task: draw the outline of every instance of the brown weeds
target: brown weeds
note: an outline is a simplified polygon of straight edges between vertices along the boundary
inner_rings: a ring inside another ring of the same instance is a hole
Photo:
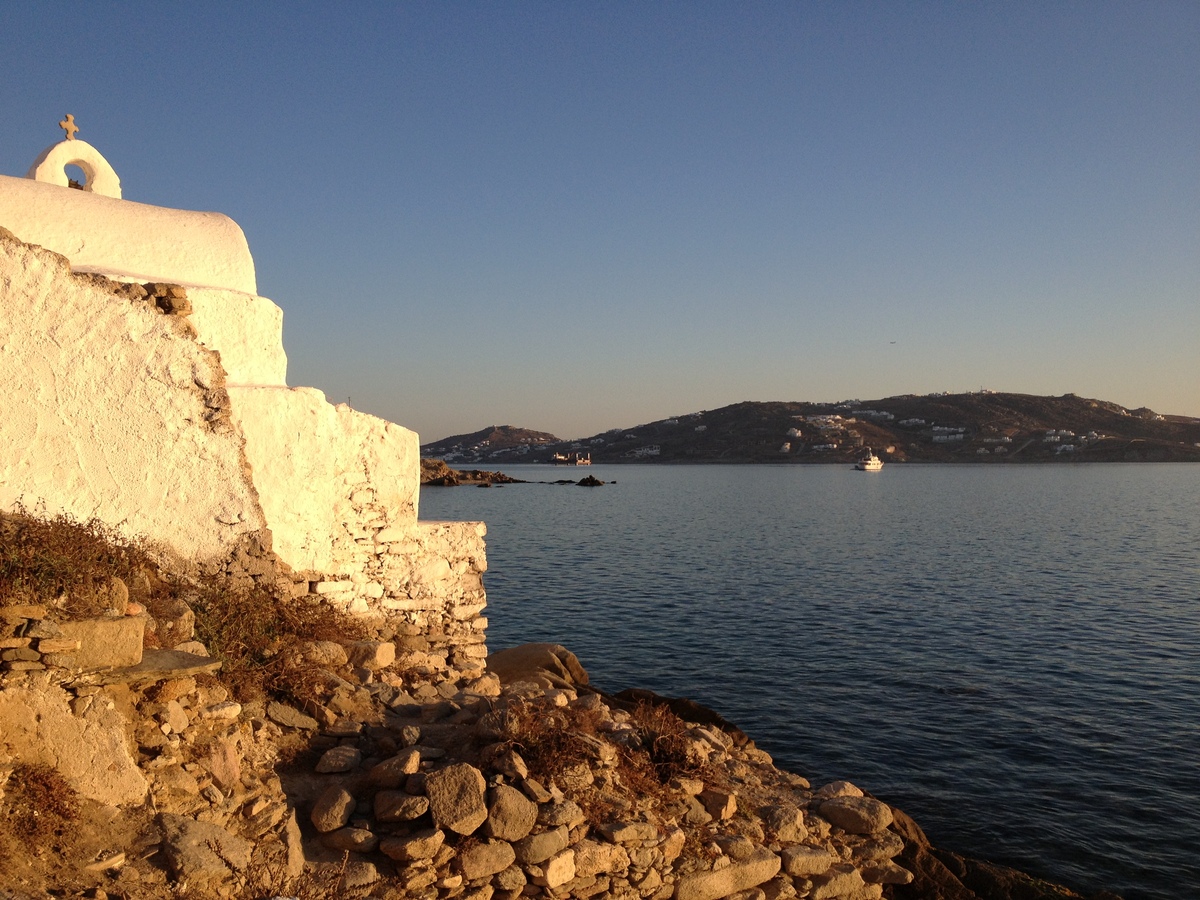
[[[503,713],[502,726],[506,740],[524,759],[534,777],[545,778],[564,768],[589,762],[593,745],[584,736],[595,736],[598,732],[598,720],[595,712],[569,707],[557,707],[540,700],[513,699],[508,703]]]
[[[56,769],[46,765],[20,763],[14,766],[3,789],[3,798],[0,802],[0,822],[4,823],[3,831],[33,846],[48,845],[68,834],[79,813],[79,803],[75,792]]]
[[[37,518],[18,508],[17,512],[0,514],[0,605],[32,603],[52,603],[70,618],[78,618],[101,614],[112,604],[112,579],[119,578],[129,590],[129,599],[145,602],[147,580],[142,573],[155,568],[149,553],[141,544],[127,540],[97,520],[82,523],[64,514],[49,518]]]
[[[316,697],[319,692],[319,673],[296,663],[294,654],[285,652],[302,642],[321,640],[352,640],[366,637],[365,627],[358,621],[326,605],[306,600],[280,599],[264,586],[239,587],[220,580],[210,579],[193,586],[185,596],[196,617],[196,637],[208,647],[212,655],[223,660],[222,678],[239,700],[251,700],[271,694],[279,694],[302,702]]]
[[[705,776],[705,767],[691,751],[692,740],[687,733],[692,726],[673,712],[665,705],[642,702],[637,705],[631,713],[631,722],[639,734],[644,749],[660,783],[666,784],[675,778],[696,778]]]
[[[195,614],[195,634],[223,664],[221,678],[240,701],[276,694],[300,701],[314,698],[319,691],[317,673],[298,665],[286,650],[304,641],[362,639],[368,636],[362,623],[321,603],[278,597],[268,585],[244,586],[218,575],[201,576],[164,573],[146,546],[129,541],[95,519],[82,524],[65,515],[39,519],[20,509],[15,513],[0,515],[0,606],[30,603],[51,605],[69,619],[103,614],[113,606],[113,579],[120,579],[128,589],[130,600],[140,602],[156,618],[170,613],[173,601],[184,600]]]
[[[616,748],[615,762],[607,768],[608,776],[621,795],[634,796],[649,804],[669,802],[675,793],[668,785],[676,777],[711,778],[712,774],[688,752],[692,742],[687,733],[690,726],[667,708],[646,703],[632,710],[629,721],[634,728],[634,738],[617,741],[603,728],[603,716],[595,710],[554,706],[542,700],[510,700],[500,716],[503,740],[524,759],[532,776],[543,781],[553,780],[557,774],[582,764],[598,771],[597,748],[602,742]],[[603,822],[619,812],[611,793],[590,786],[571,797],[580,805],[589,821]]]

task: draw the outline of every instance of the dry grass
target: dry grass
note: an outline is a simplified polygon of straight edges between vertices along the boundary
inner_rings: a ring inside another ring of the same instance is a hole
[[[67,617],[79,618],[102,613],[110,604],[110,583],[113,578],[120,578],[130,590],[130,600],[146,602],[148,580],[143,574],[156,568],[151,556],[140,544],[126,540],[114,531],[96,520],[81,523],[64,514],[49,518],[36,518],[19,509],[16,513],[0,514],[0,605],[47,603],[54,605]]]
[[[239,700],[249,700],[277,694],[301,702],[318,696],[320,679],[317,671],[296,664],[288,649],[304,641],[365,639],[368,633],[361,622],[322,603],[305,600],[281,599],[264,586],[249,588],[230,585],[224,581],[208,580],[191,587],[185,597],[196,615],[196,638],[205,643],[212,655],[223,660],[221,677]]]
[[[109,584],[119,578],[129,590],[129,599],[143,604],[152,617],[162,615],[173,601],[184,600],[194,612],[196,635],[223,664],[221,678],[240,701],[275,695],[301,701],[315,697],[318,687],[316,674],[292,663],[294,656],[283,651],[303,641],[361,639],[367,636],[362,623],[321,603],[279,597],[267,586],[244,587],[219,576],[195,577],[162,571],[147,547],[128,541],[98,521],[80,523],[65,515],[39,519],[20,510],[12,514],[0,514],[0,605],[46,604],[68,619],[103,614],[112,604]]]
[[[712,774],[686,751],[692,742],[685,734],[691,726],[667,708],[648,703],[641,704],[632,711],[630,720],[637,737],[631,742],[614,743],[602,726],[603,718],[598,711],[573,707],[555,707],[543,700],[511,700],[503,711],[501,725],[504,741],[524,759],[533,777],[547,782],[563,771],[582,764],[595,768],[598,742],[608,743],[616,749],[616,761],[610,773],[624,795],[639,797],[651,803],[671,800],[675,792],[667,786],[677,777],[697,777],[712,780]],[[607,821],[615,811],[610,798],[591,787],[574,796],[590,822]]]
[[[215,575],[200,577],[193,575],[186,579],[169,575],[170,599],[184,601],[195,615],[195,638],[205,644],[211,655],[222,660],[221,679],[241,702],[274,696],[300,703],[320,699],[325,672],[299,662],[300,654],[293,652],[302,642],[363,640],[370,636],[365,623],[318,600],[281,594],[271,582],[254,583]],[[153,602],[148,611],[155,613]]]
[[[503,711],[501,726],[506,740],[523,758],[535,778],[545,778],[564,768],[591,761],[592,745],[585,736],[594,738],[599,732],[599,717],[595,712],[571,707],[556,707],[542,700],[515,699],[508,702]]]
[[[64,840],[71,841],[74,824],[79,814],[78,796],[56,769],[45,765],[20,763],[14,766],[3,788],[4,792],[0,805],[0,832],[6,840],[15,839],[26,847],[36,847],[43,850],[58,850]],[[11,848],[4,848],[6,857],[10,855]]]
[[[686,734],[693,725],[685,721],[664,705],[645,702],[638,704],[631,713],[631,721],[641,739],[642,746],[660,783],[666,784],[675,778],[703,778],[709,775],[704,764],[700,764],[689,750],[693,740]]]
[[[503,728],[506,740],[526,761],[535,777],[550,776],[566,767],[593,762],[596,740],[606,740],[597,711],[568,706],[556,707],[539,700],[515,700],[508,703],[503,716]],[[636,746],[619,746],[623,763],[617,767],[623,774],[630,769],[652,774],[660,785],[668,784],[675,777],[702,777],[705,769],[687,752],[692,740],[686,735],[691,726],[665,706],[642,702],[632,711],[630,721],[639,737]]]

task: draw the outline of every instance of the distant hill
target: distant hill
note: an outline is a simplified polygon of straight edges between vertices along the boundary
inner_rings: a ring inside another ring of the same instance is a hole
[[[941,462],[1200,461],[1200,418],[1161,415],[1147,408],[1127,409],[1115,403],[1069,395],[1053,397],[983,391],[964,394],[905,395],[869,401],[854,400],[830,404],[804,402],[745,402],[612,431],[566,442],[546,433],[505,426],[447,439],[422,448],[423,455],[437,455],[457,463],[547,462],[555,452],[587,451],[594,462],[850,463],[870,447],[887,462]]]
[[[563,440],[552,434],[506,425],[488,427],[473,433],[453,436],[421,446],[421,455],[426,458],[435,457],[451,461],[476,461],[492,458],[495,453],[502,453],[506,459],[524,458],[533,451],[552,445],[561,445]],[[537,462],[549,454],[537,453]],[[528,461],[536,461],[532,456]]]

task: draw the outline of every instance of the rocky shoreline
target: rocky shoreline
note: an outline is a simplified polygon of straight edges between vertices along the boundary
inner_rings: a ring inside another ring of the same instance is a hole
[[[481,900],[622,898],[626,900],[857,900],[922,898],[1025,900],[1081,896],[1009,869],[938,851],[908,816],[846,781],[813,787],[803,776],[783,771],[741,731],[697,704],[634,691],[610,697],[592,686],[575,656],[559,645],[530,645],[491,654],[486,675],[460,685],[419,680],[394,670],[394,646],[386,641],[310,641],[289,649],[315,688],[304,709],[275,700],[235,701],[196,642],[169,658],[154,654],[134,671],[115,669],[55,682],[48,669],[8,668],[0,695],[5,752],[0,761],[0,809],[7,815],[0,897],[23,900],[49,897],[355,897]],[[13,808],[40,813],[39,846],[22,845]],[[56,775],[39,795],[29,789],[46,779],[46,763]],[[130,803],[141,783],[148,790],[145,804]],[[69,821],[58,808],[73,803]]]
[[[467,657],[459,668],[430,649],[437,636],[408,619],[351,617],[309,595],[293,596],[287,570],[265,550],[259,580],[233,569],[212,575],[177,573],[95,525],[0,516],[0,802],[0,900],[265,898],[413,900],[721,900],[916,900],[1047,900],[1081,895],[1013,870],[938,850],[906,814],[847,781],[815,786],[800,774],[784,771],[739,728],[694,702],[629,689],[613,696],[593,685],[575,655],[558,644],[535,644]]]
[[[516,479],[497,471],[471,470],[454,470],[441,460],[422,458],[421,463],[421,486],[456,486],[464,484],[472,484],[489,487],[494,484],[524,483],[521,479]]]

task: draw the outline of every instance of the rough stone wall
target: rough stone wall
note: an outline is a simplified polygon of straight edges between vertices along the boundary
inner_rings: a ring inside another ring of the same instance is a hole
[[[382,608],[403,619],[408,627],[401,629],[396,645],[413,669],[444,667],[468,675],[482,670],[487,653],[485,641],[487,619],[482,615],[487,601],[481,577],[487,568],[484,541],[485,525],[477,522],[422,522],[406,535],[384,532],[375,539],[387,551],[379,554],[379,570],[386,591],[380,602]]]
[[[61,622],[53,621],[45,605],[33,604],[0,607],[0,673],[40,671],[50,669],[87,670],[137,665],[142,659],[147,616],[127,616],[124,608],[112,615]]]
[[[486,596],[481,576],[486,570],[485,525],[478,522],[422,522],[403,527],[383,527],[357,539],[358,556],[350,574],[341,578],[314,571],[294,573],[294,595],[314,594],[341,610],[373,619],[396,644],[397,669],[443,681],[456,681],[480,675],[486,660]]]
[[[199,345],[186,319],[164,314],[148,301],[130,299],[104,278],[72,275],[67,258],[0,234],[0,448],[0,508],[22,505],[33,514],[68,514],[80,520],[99,519],[130,537],[148,536],[167,545],[183,557],[200,562],[224,558],[245,536],[267,527],[247,466],[241,435],[230,420],[230,403],[218,354]]]

